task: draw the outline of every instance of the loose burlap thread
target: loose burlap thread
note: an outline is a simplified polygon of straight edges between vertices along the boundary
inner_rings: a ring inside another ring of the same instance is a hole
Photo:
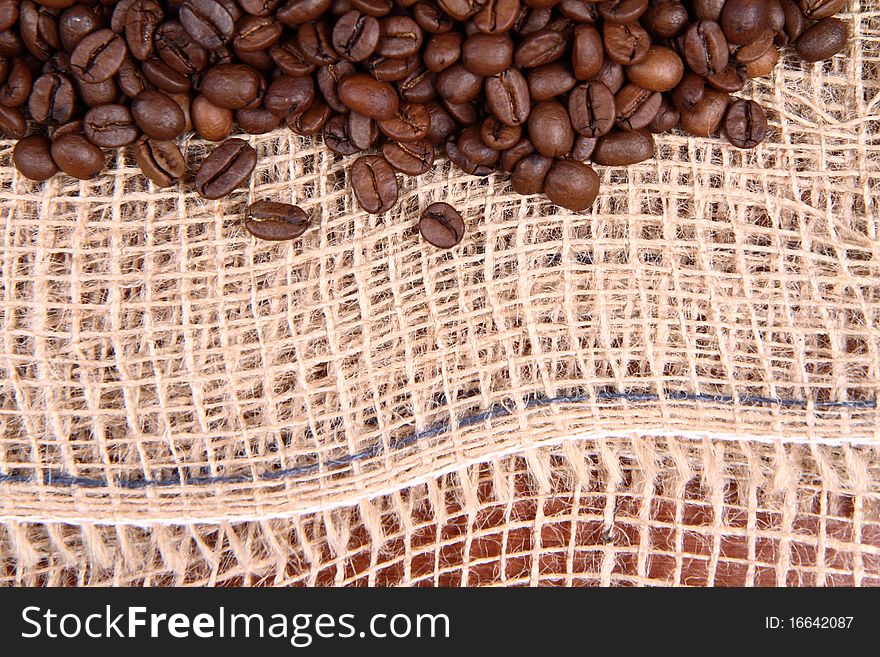
[[[771,135],[755,152],[741,152],[718,140],[660,136],[657,159],[625,169],[601,169],[602,193],[593,211],[572,215],[537,197],[518,197],[503,178],[475,179],[442,162],[429,174],[404,182],[398,207],[378,219],[358,211],[340,161],[317,143],[285,132],[250,138],[260,157],[251,186],[219,202],[203,201],[188,186],[156,191],[123,152],[113,154],[108,174],[87,183],[60,176],[43,185],[31,184],[11,169],[11,141],[0,142],[0,200],[3,222],[0,355],[0,581],[6,583],[321,583],[876,584],[880,575],[880,514],[878,510],[880,248],[878,244],[880,1],[851,2],[849,56],[810,66],[787,56],[769,79],[755,81],[744,95],[761,101],[771,117]],[[257,243],[241,229],[241,210],[257,198],[296,202],[316,216],[318,226],[294,244]],[[459,207],[469,228],[464,243],[448,253],[429,248],[414,231],[420,210],[439,199]],[[195,165],[210,145],[190,138],[182,146]]]

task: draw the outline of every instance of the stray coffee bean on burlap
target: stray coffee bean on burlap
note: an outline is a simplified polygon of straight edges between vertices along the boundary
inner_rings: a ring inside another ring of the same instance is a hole
[[[398,200],[398,174],[414,176],[427,172],[441,154],[472,176],[507,171],[517,193],[544,194],[555,204],[577,212],[591,207],[599,192],[599,177],[590,165],[627,166],[654,157],[654,135],[675,129],[700,138],[722,134],[737,148],[756,148],[768,135],[768,121],[759,103],[735,96],[753,78],[770,74],[786,45],[806,62],[817,62],[844,51],[849,35],[847,24],[833,17],[847,5],[843,0],[114,0],[0,0],[0,136],[18,140],[11,155],[20,174],[41,182],[60,172],[83,180],[95,177],[105,168],[107,149],[127,148],[142,172],[159,188],[190,181],[205,199],[219,199],[248,184],[258,158],[255,149],[233,133],[263,134],[281,128],[306,136],[319,135],[334,154],[352,158],[347,179],[361,208],[374,214],[389,211]],[[268,240],[294,239],[309,227],[308,216],[296,206],[262,200],[249,208],[245,226],[255,236]],[[465,231],[459,212],[439,202],[426,209],[418,225],[425,241],[445,249],[460,243]],[[187,166],[175,141],[188,130],[219,145],[197,165],[194,180],[186,181]]]

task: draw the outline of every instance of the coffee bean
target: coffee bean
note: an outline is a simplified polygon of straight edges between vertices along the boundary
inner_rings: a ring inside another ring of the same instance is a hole
[[[502,152],[499,160],[502,170],[508,172],[512,172],[520,160],[536,151],[528,138],[522,138],[519,142],[512,147]]]
[[[307,213],[300,207],[287,203],[264,201],[260,201],[252,204],[248,207],[244,224],[246,230],[256,238],[271,241],[281,241],[290,240],[300,237],[311,226]]]
[[[731,61],[723,72],[708,76],[704,79],[711,87],[718,91],[722,91],[728,93],[733,93],[743,89],[748,73],[746,65],[735,61]]]
[[[424,38],[422,30],[414,20],[406,16],[390,16],[380,20],[380,37],[376,53],[382,56],[394,58],[404,58],[416,54],[421,47]]]
[[[606,23],[603,32],[603,43],[607,57],[613,61],[622,65],[630,65],[637,64],[642,61],[648,56],[651,44],[651,38],[647,31],[637,23],[631,24],[624,24]]]
[[[270,111],[263,107],[256,108],[246,108],[235,111],[235,120],[241,130],[251,135],[262,134],[266,134],[276,129],[281,123],[283,117]]]
[[[607,87],[600,82],[588,82],[577,87],[570,93],[568,105],[568,112],[571,119],[573,129],[579,134],[586,137],[598,137],[608,133],[612,128],[616,119],[615,98]]]
[[[323,127],[322,132],[323,141],[326,147],[334,153],[341,156],[349,156],[362,150],[351,141],[347,133],[347,120],[345,116],[337,114],[329,119]]]
[[[185,161],[178,147],[173,142],[154,140],[144,136],[135,143],[133,150],[135,160],[144,175],[152,181],[157,187],[165,188],[175,184],[185,175]]]
[[[483,89],[484,78],[470,71],[463,64],[457,63],[443,71],[437,76],[436,88],[439,95],[450,102],[458,104],[469,102],[475,99]]]
[[[73,86],[66,76],[59,74],[52,73],[41,76],[34,81],[30,94],[28,108],[33,119],[39,123],[65,123],[71,119],[75,110],[76,96]]]
[[[410,103],[402,104],[397,113],[391,118],[378,121],[378,128],[384,135],[390,139],[403,142],[410,142],[422,140],[428,135],[431,119],[427,108],[424,104]]]
[[[357,72],[355,65],[345,60],[339,60],[339,61],[319,68],[316,75],[317,85],[326,103],[336,112],[341,113],[345,113],[349,111],[348,107],[340,99],[338,93],[338,83],[344,78]]]
[[[473,17],[472,21],[474,26],[481,32],[489,34],[496,34],[505,33],[512,29],[520,12],[520,0],[487,0]]]
[[[529,35],[521,41],[514,54],[514,62],[518,68],[533,68],[559,59],[566,51],[568,45],[564,34],[550,29],[543,29]]]
[[[263,103],[266,109],[280,116],[291,114],[296,115],[306,110],[314,102],[315,96],[314,84],[311,77],[295,77],[287,75],[281,75],[270,84],[264,96]]]
[[[125,59],[117,74],[116,79],[118,82],[119,88],[126,97],[133,98],[152,86],[146,79],[141,70],[129,57]],[[104,102],[113,102],[112,98]]]
[[[712,75],[724,70],[728,63],[729,56],[728,45],[724,34],[719,24],[712,21],[699,21],[688,28],[684,38],[683,53],[688,66],[697,74],[703,76]]]
[[[849,28],[844,22],[833,18],[826,18],[814,24],[803,32],[796,42],[796,49],[798,54],[804,61],[813,62],[829,59],[844,49],[849,38]]]
[[[697,20],[708,20],[718,22],[720,18],[726,0],[693,0],[693,11]]]
[[[491,148],[498,151],[504,150],[512,147],[520,140],[522,131],[520,126],[509,126],[501,122],[496,116],[490,116],[485,119],[480,127],[480,137],[485,144]]]
[[[352,143],[360,150],[365,150],[371,147],[378,139],[379,131],[375,121],[367,116],[351,111],[346,116],[346,132]]]
[[[654,141],[652,135],[646,131],[621,131],[617,130],[599,138],[592,155],[593,162],[603,166],[628,166],[644,161],[653,157],[654,153]]]
[[[109,29],[101,29],[87,35],[76,47],[71,55],[71,66],[73,74],[79,79],[87,83],[96,83],[101,82],[115,75],[122,65],[127,53],[125,41]]]
[[[56,136],[51,145],[51,154],[52,158],[61,171],[75,178],[86,180],[93,178],[99,174],[104,167],[105,159],[103,151],[88,141],[84,136],[76,134],[67,134],[60,137]]]
[[[396,114],[399,108],[399,99],[396,92],[392,86],[386,82],[381,82],[366,74],[359,73],[347,77],[338,84],[338,93],[341,100],[347,107],[364,115],[377,120],[390,119]]]
[[[454,247],[461,242],[465,233],[465,225],[459,212],[449,204],[440,202],[429,205],[422,214],[418,225],[421,236],[430,244],[436,247],[446,249]]]
[[[572,48],[572,74],[579,80],[586,80],[592,78],[598,74],[602,67],[605,56],[602,38],[597,30],[591,25],[583,24],[577,26],[574,30]]]
[[[193,100],[191,111],[194,128],[200,137],[209,141],[221,141],[227,138],[233,129],[234,123],[232,110],[214,105],[203,96],[198,96]]]
[[[181,109],[172,99],[162,92],[154,90],[148,90],[143,92],[131,102],[131,113],[136,123],[143,133],[154,139],[161,140],[170,140],[181,134],[185,124],[185,118]]]
[[[479,111],[474,102],[458,104],[452,103],[442,98],[442,104],[452,118],[458,123],[464,126],[476,124],[479,119]]]
[[[599,73],[592,79],[603,84],[611,91],[612,95],[617,93],[623,86],[626,80],[623,66],[607,58],[603,63]]]
[[[691,111],[681,111],[680,125],[685,132],[698,137],[708,137],[716,133],[719,129],[727,111],[730,95],[711,89],[707,89],[703,98]]]
[[[504,124],[513,126],[520,125],[526,122],[531,111],[530,95],[527,82],[518,69],[512,68],[487,79],[485,85],[485,92],[488,105],[492,113]]]
[[[286,118],[286,122],[289,128],[294,132],[302,136],[311,136],[319,133],[330,118],[332,113],[331,108],[322,100],[316,98],[306,111],[296,114],[289,114]]]
[[[687,10],[682,3],[677,0],[661,0],[657,2],[652,2],[642,17],[640,22],[651,34],[661,38],[670,38],[679,35],[689,23],[689,18]],[[713,19],[717,20],[720,14]]]
[[[236,189],[246,184],[256,165],[257,155],[255,150],[243,140],[236,138],[232,138],[224,142],[212,151],[202,163],[195,176],[195,190],[204,198],[214,200],[227,196]]]
[[[51,144],[48,138],[41,134],[34,134],[19,140],[13,148],[12,157],[13,164],[22,175],[31,180],[38,181],[44,181],[55,175],[59,170],[51,156]]]
[[[0,105],[8,107],[17,107],[24,104],[27,100],[32,88],[33,79],[33,75],[25,60],[19,58],[15,58],[10,66],[6,79],[0,87]]]
[[[21,3],[17,0],[0,0],[0,31],[5,31],[15,26],[15,25],[19,19],[19,11]]]
[[[547,174],[553,164],[553,159],[537,153],[531,153],[518,160],[511,174],[511,184],[515,191],[522,195],[541,194],[544,190],[544,183]]]
[[[396,141],[386,141],[382,146],[382,154],[390,165],[396,170],[407,175],[414,176],[420,175],[428,171],[433,165],[435,154],[434,146],[426,141],[420,141],[403,143]]]
[[[208,70],[202,81],[201,92],[210,102],[219,107],[224,107],[230,109],[240,109],[248,106],[258,100],[264,92],[265,82],[261,75],[253,68],[246,64],[218,64]]]
[[[681,112],[693,110],[702,100],[705,94],[706,88],[706,82],[704,78],[694,73],[686,73],[682,80],[672,93],[671,98],[676,108]]]
[[[748,44],[755,40],[762,32],[768,28],[769,21],[768,4],[767,0],[726,0],[721,13],[720,22],[724,35],[731,44]]]
[[[806,28],[807,20],[800,8],[794,0],[780,0],[784,15],[785,20],[782,32],[784,37],[783,44],[796,42]]]
[[[483,142],[481,137],[480,128],[476,126],[469,126],[458,135],[457,146],[462,156],[474,164],[487,166],[492,165],[499,159],[500,153],[498,150],[492,148]]]
[[[646,11],[648,7],[648,0],[606,0],[599,5],[599,13],[608,23],[627,24],[638,20]]]
[[[283,27],[280,22],[269,16],[246,16],[236,26],[238,32],[233,41],[234,48],[237,52],[252,53],[267,50],[279,41],[283,33]]]
[[[125,37],[129,51],[134,58],[142,61],[147,59],[153,54],[154,46],[153,40],[156,30],[164,17],[164,11],[161,4],[156,0],[135,0],[125,13]]]
[[[454,21],[435,4],[427,1],[418,1],[413,6],[413,16],[416,22],[423,31],[435,34],[446,33],[452,30],[454,26]]]
[[[373,214],[380,214],[386,212],[396,203],[398,196],[398,183],[393,169],[383,157],[375,155],[368,155],[358,158],[351,166],[349,172],[351,185],[360,206],[367,212]]]
[[[86,113],[83,122],[85,134],[91,143],[102,148],[117,148],[133,143],[140,135],[140,131],[134,121],[132,115],[127,106],[118,104],[108,104],[94,107]]]
[[[360,62],[371,56],[376,50],[379,43],[380,33],[379,21],[374,17],[362,13],[356,10],[352,10],[343,15],[336,23],[333,29],[332,36],[333,45],[337,52],[345,59],[352,62]]]
[[[739,100],[729,106],[724,125],[724,132],[729,142],[738,148],[748,149],[754,148],[766,138],[768,127],[764,112],[760,105],[753,101]]]
[[[416,55],[404,58],[395,58],[377,55],[374,55],[367,60],[366,67],[370,75],[377,80],[383,82],[396,82],[404,79],[418,69],[420,65],[420,58]]]
[[[334,48],[332,42],[332,35],[329,25],[323,21],[316,21],[303,24],[299,26],[296,35],[297,42],[302,53],[306,60],[317,66],[321,66],[333,63],[339,59],[339,55]]]
[[[0,135],[10,139],[20,139],[27,134],[27,122],[25,117],[20,110],[14,107],[7,107],[0,104]]]
[[[558,61],[535,68],[529,73],[528,82],[531,98],[535,101],[550,100],[563,95],[572,89],[576,83],[575,77],[566,65]]]
[[[21,39],[28,50],[39,60],[46,61],[51,57],[53,50],[60,48],[60,41],[56,14],[49,8],[37,4],[31,0],[24,0],[20,3],[19,14],[19,30]]]
[[[554,101],[546,101],[538,104],[533,108],[528,120],[528,127],[530,139],[538,152],[546,157],[555,158],[565,157],[570,153],[574,138],[574,134],[568,113],[561,103]]]
[[[598,196],[599,188],[599,179],[597,174],[590,166],[571,160],[557,160],[549,170],[544,181],[544,192],[551,201],[561,207],[574,211],[582,211],[592,206]]]
[[[450,135],[456,130],[458,123],[449,112],[441,105],[433,101],[426,104],[431,120],[429,131],[427,139],[432,145],[438,145],[445,142]]]
[[[157,58],[152,58],[143,62],[141,66],[141,70],[147,81],[162,91],[170,94],[175,93],[183,93],[189,91],[191,83],[189,78],[171,68],[161,60]]]
[[[204,70],[208,62],[208,54],[204,47],[193,39],[180,22],[176,21],[166,21],[157,28],[153,39],[156,52],[161,60],[178,72],[187,75]]]
[[[842,11],[847,4],[847,0],[799,0],[799,6],[805,16],[810,19],[815,20],[821,20],[832,16]]]
[[[591,138],[580,136],[576,136],[571,155],[572,159],[583,162],[586,162],[590,160],[593,152],[598,141],[598,138]]]
[[[652,46],[648,51],[647,56],[641,62],[628,66],[626,70],[627,76],[631,82],[645,89],[660,92],[670,91],[676,87],[684,75],[684,64],[680,56],[671,49],[660,46]]]
[[[431,37],[428,41],[423,54],[425,65],[432,72],[439,73],[456,63],[460,59],[464,38],[460,32],[449,32]]]
[[[775,33],[768,28],[763,31],[756,39],[749,43],[738,48],[735,54],[736,62],[746,64],[757,60],[767,53],[767,51],[774,47],[774,39]]]
[[[616,117],[616,122],[619,127],[626,130],[639,130],[646,127],[656,115],[660,108],[662,97],[660,93],[644,89],[633,83],[622,88],[615,97]]]
[[[400,96],[403,100],[416,103],[425,103],[437,97],[436,83],[437,75],[422,67],[397,83],[397,89]]]
[[[506,34],[486,34],[477,32],[465,40],[462,47],[462,65],[474,75],[486,77],[500,73],[511,66],[513,59],[514,44],[512,39]]]
[[[235,19],[230,10],[230,6],[217,0],[182,0],[180,7],[180,22],[195,41],[207,48],[218,48],[229,42],[233,37],[235,26]]]
[[[655,116],[645,129],[654,134],[664,133],[676,127],[680,120],[680,113],[665,95],[661,101],[660,108]]]
[[[771,48],[763,55],[756,60],[745,64],[746,74],[748,78],[753,78],[762,77],[768,75],[772,72],[779,60],[779,51],[775,48]]]
[[[287,26],[294,27],[314,20],[318,18],[330,8],[332,0],[288,0],[278,11],[277,16],[279,20]]]

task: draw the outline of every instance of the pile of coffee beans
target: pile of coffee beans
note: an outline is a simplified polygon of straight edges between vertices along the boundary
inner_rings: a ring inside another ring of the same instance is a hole
[[[143,174],[162,188],[183,181],[188,168],[175,140],[188,131],[220,144],[197,167],[193,188],[206,199],[219,199],[247,183],[258,159],[254,148],[232,133],[263,134],[284,126],[301,136],[321,135],[327,148],[342,156],[361,154],[349,167],[349,180],[358,202],[369,213],[384,213],[394,206],[398,196],[398,173],[414,176],[430,170],[439,151],[469,175],[509,172],[513,188],[521,194],[543,193],[554,203],[577,212],[592,206],[599,191],[599,177],[589,164],[624,167],[654,156],[654,135],[676,128],[700,138],[722,132],[736,148],[753,148],[767,136],[767,120],[759,103],[733,97],[750,78],[770,74],[786,44],[811,63],[843,51],[849,36],[847,25],[834,17],[847,0],[113,0],[0,0],[0,134],[18,140],[13,152],[13,163],[24,176],[40,182],[60,171],[81,179],[93,178],[104,169],[107,149],[128,147]],[[290,239],[304,231],[309,221],[300,208],[263,201],[250,208],[246,223],[253,234],[266,239]],[[423,238],[439,247],[454,246],[465,232],[460,215],[446,204],[434,204],[419,221]]]

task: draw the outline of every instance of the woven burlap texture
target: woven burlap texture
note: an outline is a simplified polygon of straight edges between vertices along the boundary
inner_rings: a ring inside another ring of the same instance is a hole
[[[65,543],[59,523],[79,523],[96,537],[115,524],[132,564],[136,551],[124,525],[154,526],[151,546],[162,532],[215,531],[214,523],[284,524],[432,485],[479,463],[503,473],[509,455],[522,454],[544,492],[552,489],[539,456],[547,448],[563,454],[577,482],[598,446],[641,438],[680,449],[745,441],[762,462],[807,445],[823,478],[840,469],[840,494],[870,497],[877,486],[880,276],[880,130],[880,0],[850,4],[853,39],[845,57],[810,66],[787,55],[769,78],[755,81],[744,93],[767,107],[772,133],[755,152],[738,151],[718,139],[693,139],[678,133],[659,137],[656,159],[625,169],[600,169],[603,190],[594,209],[578,215],[561,210],[540,197],[518,197],[502,176],[479,179],[463,175],[443,161],[429,174],[403,181],[398,206],[379,218],[359,211],[346,180],[345,161],[287,131],[250,138],[260,158],[251,186],[218,203],[202,200],[187,186],[158,191],[147,183],[124,152],[113,154],[108,174],[87,183],[60,176],[40,186],[21,178],[10,165],[11,141],[0,141],[0,201],[3,223],[0,335],[0,518],[7,522],[0,545],[18,579]],[[242,210],[257,199],[292,201],[312,213],[318,225],[295,243],[257,243],[241,227]],[[426,246],[414,228],[421,210],[435,200],[459,207],[469,228],[463,244],[447,253]],[[800,469],[790,468],[771,490],[807,495]],[[190,138],[182,146],[195,167],[210,145]],[[754,473],[736,471],[742,488],[749,489]],[[849,528],[850,542],[876,557]],[[713,472],[734,472],[722,461]]]

